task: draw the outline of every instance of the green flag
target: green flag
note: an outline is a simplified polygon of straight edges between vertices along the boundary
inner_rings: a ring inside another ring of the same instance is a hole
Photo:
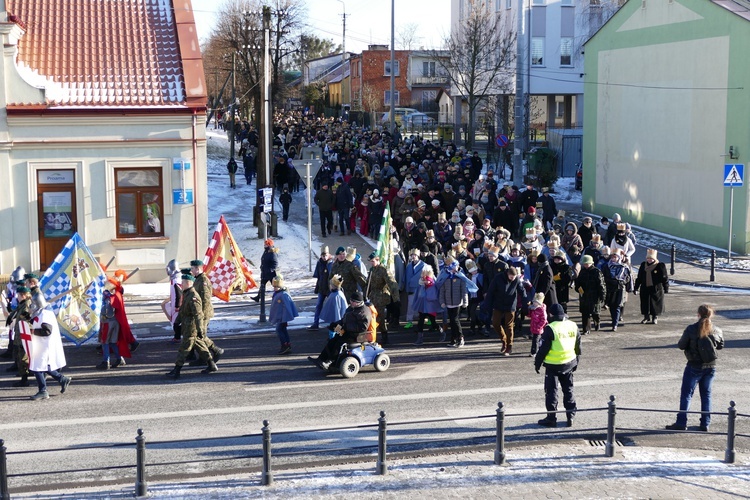
[[[390,230],[391,224],[391,216],[388,204],[386,203],[385,211],[382,218],[376,251],[377,256],[380,258],[380,262],[384,265],[392,277],[394,271],[394,263],[393,254],[391,250],[391,234]]]

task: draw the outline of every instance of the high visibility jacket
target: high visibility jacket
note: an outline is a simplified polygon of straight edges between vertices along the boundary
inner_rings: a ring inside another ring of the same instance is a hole
[[[569,320],[551,322],[549,326],[555,335],[549,351],[544,360],[544,364],[561,365],[568,363],[576,358],[575,348],[578,329],[577,324]]]

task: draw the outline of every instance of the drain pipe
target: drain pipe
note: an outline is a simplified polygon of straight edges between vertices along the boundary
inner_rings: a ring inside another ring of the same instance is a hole
[[[198,194],[197,190],[198,186],[197,179],[197,140],[196,136],[197,118],[197,110],[193,109],[192,126],[192,151],[193,173],[193,185],[194,197],[193,201],[194,209],[194,220],[195,228],[194,232],[195,236],[195,258],[200,257],[198,218]]]

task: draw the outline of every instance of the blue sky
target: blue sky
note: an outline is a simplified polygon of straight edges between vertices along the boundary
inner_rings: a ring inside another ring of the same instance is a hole
[[[320,37],[333,39],[337,43],[341,43],[342,31],[342,13],[345,8],[347,16],[347,24],[346,45],[347,51],[358,52],[365,49],[369,43],[390,44],[390,33],[391,3],[387,0],[344,0],[343,4],[338,0],[307,0],[308,12],[308,23]],[[450,0],[396,0],[396,32],[403,25],[415,22],[419,27],[417,34],[420,38],[418,45],[427,48],[438,48],[445,34],[449,31],[450,19]],[[216,20],[216,14],[225,0],[192,0],[199,37],[203,40],[209,35]]]

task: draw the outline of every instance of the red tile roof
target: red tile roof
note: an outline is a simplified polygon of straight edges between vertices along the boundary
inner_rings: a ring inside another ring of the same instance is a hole
[[[47,105],[51,107],[98,107],[205,106],[206,89],[200,52],[190,0],[174,0],[174,9],[170,0],[5,0],[9,21],[16,23],[26,31],[18,43],[17,66],[20,74],[32,85],[46,88]]]

